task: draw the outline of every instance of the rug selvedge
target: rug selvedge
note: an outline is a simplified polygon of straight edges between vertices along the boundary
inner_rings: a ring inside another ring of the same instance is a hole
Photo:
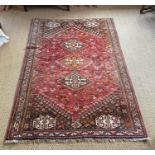
[[[91,139],[95,140],[100,139],[104,139],[141,140],[147,139],[147,135],[138,105],[136,97],[128,74],[120,47],[115,27],[112,19],[97,19],[55,20],[33,19],[32,21],[30,33],[23,65],[18,85],[13,108],[6,136],[6,142],[12,142],[26,140],[76,140],[78,139],[82,140]]]

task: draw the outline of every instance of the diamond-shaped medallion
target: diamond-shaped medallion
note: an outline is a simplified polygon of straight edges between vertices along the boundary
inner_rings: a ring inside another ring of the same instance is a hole
[[[84,59],[79,57],[73,56],[71,57],[65,58],[64,60],[64,64],[68,66],[70,66],[74,68],[78,68],[76,67],[80,66],[84,64]]]
[[[85,47],[85,44],[77,40],[73,39],[68,41],[63,43],[62,46],[72,52],[75,52]]]
[[[57,59],[57,63],[64,67],[66,67],[72,69],[76,69],[86,67],[88,66],[93,62],[89,59],[81,56],[75,55],[70,55],[68,56],[67,56],[58,60]]]
[[[72,72],[72,73],[64,78],[60,81],[63,85],[73,90],[78,90],[84,87],[90,83],[91,83],[91,81],[85,77],[80,75],[76,72]]]

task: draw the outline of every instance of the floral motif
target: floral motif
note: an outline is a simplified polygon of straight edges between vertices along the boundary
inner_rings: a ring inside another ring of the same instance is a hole
[[[120,122],[120,117],[116,117],[112,115],[108,114],[109,115],[101,115],[100,117],[96,118],[96,124],[97,126],[102,128],[105,129],[114,129],[120,126],[121,120]]]
[[[48,115],[44,116],[40,115],[40,116],[34,119],[33,122],[33,127],[37,129],[50,129],[54,127],[55,127],[56,123],[56,119],[52,117],[51,117]]]

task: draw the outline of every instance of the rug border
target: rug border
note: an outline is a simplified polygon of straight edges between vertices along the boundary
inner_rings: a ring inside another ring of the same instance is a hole
[[[139,113],[139,117],[143,126],[145,136],[148,137],[147,131],[144,123],[144,119],[143,119],[139,104],[138,99],[136,95],[134,87],[129,73],[125,59],[122,49],[120,44],[120,40],[118,36],[118,33],[116,29],[115,22],[114,24],[114,19],[112,18],[110,18],[114,32],[118,47],[122,58],[123,65],[125,68],[126,73],[128,77],[128,80],[130,84],[132,91],[136,104],[137,111],[139,112],[138,115]]]
[[[9,117],[7,126],[6,131],[4,138],[4,144],[7,140],[6,141],[7,135],[9,131],[9,128],[11,123],[12,115],[13,115],[15,110],[14,110],[16,106],[18,103],[16,101],[18,94],[20,90],[20,89],[19,87],[22,81],[21,82],[22,77],[23,79],[24,71],[27,61],[27,56],[29,52],[27,49],[28,44],[31,38],[31,33],[33,28],[34,22],[33,24],[34,19],[33,18],[30,22],[29,30],[26,43],[26,46],[24,49],[24,55],[22,59],[22,63],[20,68],[19,75],[17,82],[14,96],[13,101],[13,103],[11,109],[10,115]]]
[[[22,65],[20,69],[19,76],[18,80],[14,97],[13,104],[11,108],[11,111],[7,127],[4,139],[4,144],[30,142],[56,142],[60,143],[65,142],[88,142],[92,141],[97,142],[106,142],[125,141],[135,141],[137,142],[150,140],[147,133],[142,115],[140,108],[135,92],[128,69],[126,64],[124,55],[121,47],[120,42],[114,21],[114,19],[112,18],[87,18],[63,19],[49,19],[33,18],[30,23],[29,33],[27,39],[26,47],[29,45],[29,43],[31,39],[31,34],[33,27],[35,19],[36,20],[42,21],[47,20],[67,21],[76,20],[84,20],[101,19],[110,20],[113,28],[115,40],[116,40],[119,52],[120,52],[123,64],[124,68],[125,66],[126,73],[128,77],[128,80],[130,84],[134,98],[138,114],[139,114],[139,118],[141,122],[141,124],[143,128],[144,134],[143,138],[139,137],[116,137],[112,138],[106,137],[101,138],[103,137],[96,138],[98,137],[93,138],[85,137],[70,139],[71,138],[65,139],[54,139],[48,138],[50,139],[44,139],[38,138],[30,140],[24,139],[26,140],[6,140],[9,132],[9,129],[11,122],[12,115],[14,114],[16,105],[18,104],[16,101],[20,90],[21,80],[22,79],[27,60],[27,56],[29,52],[30,51],[25,48],[25,50]]]

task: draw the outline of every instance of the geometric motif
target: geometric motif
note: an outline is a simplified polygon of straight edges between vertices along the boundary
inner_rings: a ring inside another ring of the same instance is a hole
[[[74,128],[80,128],[82,124],[80,122],[76,121],[77,122],[73,122],[71,126]]]
[[[60,24],[56,22],[50,22],[46,23],[46,26],[50,28],[56,28],[60,26]]]
[[[74,57],[66,58],[64,61],[64,62],[67,66],[68,65],[75,67],[79,65],[83,65],[84,63],[84,59],[76,57],[77,56],[72,56]]]
[[[83,76],[80,75],[76,72],[72,72],[71,74],[67,76],[62,79],[61,80],[60,82],[65,86],[66,86],[71,89],[74,90],[78,90],[82,88],[90,83],[91,83],[91,81]]]
[[[71,55],[68,56],[57,61],[57,63],[65,67],[72,68],[70,69],[75,69],[85,67],[89,65],[90,65],[91,61],[90,59],[75,55],[73,55],[69,56]]]
[[[85,47],[85,44],[77,40],[71,39],[72,40],[68,40],[68,41],[63,43],[62,46],[67,49],[71,51],[71,52],[75,52]]]
[[[86,21],[84,24],[84,26],[89,27],[95,27],[99,26],[99,22],[98,24],[97,22],[92,20],[93,21]]]
[[[100,117],[96,118],[96,125],[99,127],[103,128],[107,130],[114,129],[118,127],[119,127],[121,122],[120,121],[120,117],[116,117],[112,115],[108,115],[110,114],[106,115],[101,115]]]
[[[44,116],[40,115],[40,116],[34,119],[33,122],[33,127],[37,129],[49,129],[55,127],[56,123],[56,119],[53,118],[48,115]]]

